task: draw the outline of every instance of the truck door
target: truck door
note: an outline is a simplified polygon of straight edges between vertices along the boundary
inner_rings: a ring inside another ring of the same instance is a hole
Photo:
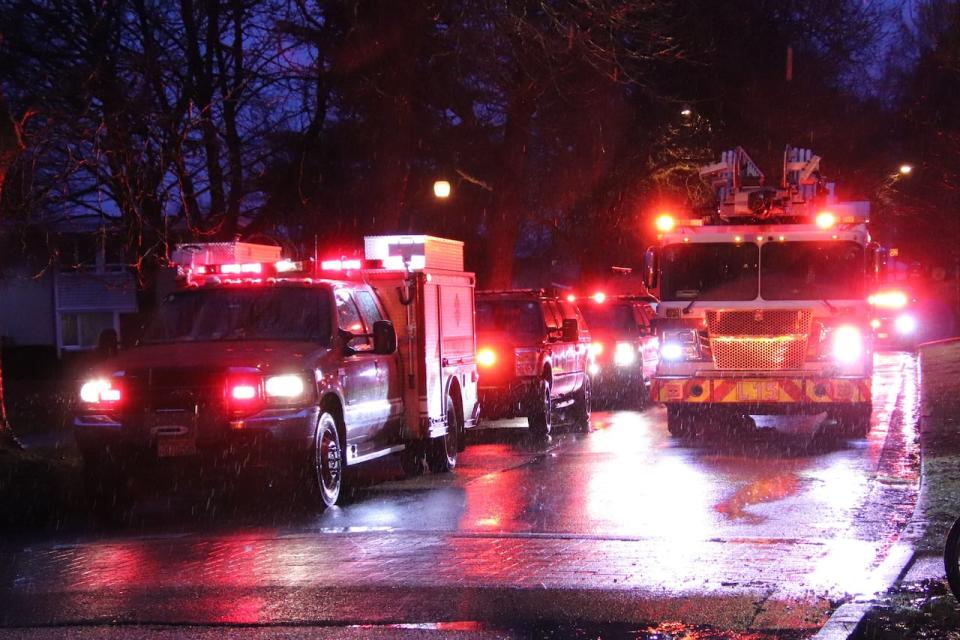
[[[377,380],[376,397],[378,401],[386,401],[388,405],[386,415],[378,414],[377,421],[371,427],[371,436],[383,440],[394,440],[399,437],[404,415],[402,394],[403,390],[399,361],[399,351],[389,355],[378,354],[373,356],[376,364]],[[361,289],[354,292],[367,333],[372,332],[373,322],[385,319],[383,312],[372,292]]]
[[[655,374],[657,365],[659,361],[659,340],[654,333],[651,320],[656,314],[649,305],[638,305],[633,308],[640,334],[640,347],[642,362],[642,372],[645,380],[650,380]]]
[[[569,363],[571,376],[571,392],[580,389],[585,377],[590,345],[589,328],[578,307],[574,304],[565,300],[560,300],[559,304],[563,318],[577,319],[580,330],[577,342],[569,345]]]
[[[544,312],[547,319],[547,325],[552,337],[551,345],[554,385],[554,394],[559,395],[566,395],[575,389],[575,371],[572,348],[574,344],[563,341],[561,334],[564,315],[558,303],[554,301],[546,301]]]
[[[337,308],[338,328],[362,336],[353,339],[343,347],[348,347],[340,361],[338,375],[345,403],[344,410],[348,445],[369,440],[376,424],[385,422],[388,411],[388,405],[385,398],[378,398],[377,359],[372,350],[372,341],[364,335],[367,331],[350,290],[345,288],[338,288],[334,290]]]

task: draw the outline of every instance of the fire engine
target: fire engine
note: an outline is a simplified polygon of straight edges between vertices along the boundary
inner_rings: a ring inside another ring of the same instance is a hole
[[[715,211],[682,220],[667,214],[657,217],[658,243],[646,252],[644,275],[647,286],[660,292],[656,323],[660,339],[660,359],[652,388],[652,398],[666,405],[669,431],[675,435],[691,435],[706,430],[747,424],[750,415],[826,412],[830,419],[819,423],[825,429],[834,424],[844,434],[861,437],[870,429],[872,352],[868,293],[876,276],[878,247],[871,242],[867,227],[869,202],[839,202],[834,194],[834,185],[820,177],[820,158],[809,150],[787,147],[784,154],[782,183],[777,187],[766,186],[763,173],[741,147],[724,153],[719,162],[701,168],[701,175],[713,181],[718,203]]]
[[[294,260],[281,257],[279,248],[238,242],[181,245],[172,254],[182,286],[165,301],[147,325],[137,345],[104,362],[80,388],[80,408],[73,424],[84,462],[88,492],[102,511],[117,510],[129,504],[137,474],[148,468],[190,467],[209,471],[256,467],[301,479],[321,508],[336,504],[344,489],[344,468],[399,452],[409,472],[451,470],[464,444],[463,430],[477,424],[478,408],[473,274],[463,271],[463,243],[423,235],[366,237],[363,259]]]

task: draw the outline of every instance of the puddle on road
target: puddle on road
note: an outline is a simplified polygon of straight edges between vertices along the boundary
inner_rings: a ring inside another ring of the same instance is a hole
[[[767,518],[746,510],[751,506],[763,503],[778,501],[798,493],[800,486],[800,479],[796,473],[784,473],[754,481],[740,488],[732,495],[716,505],[715,510],[731,520],[742,520],[749,523],[758,524],[764,522]]]

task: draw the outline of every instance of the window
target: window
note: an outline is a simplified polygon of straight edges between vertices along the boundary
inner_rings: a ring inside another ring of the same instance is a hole
[[[372,294],[367,291],[362,290],[356,292],[356,298],[360,311],[362,317],[369,331],[373,331],[373,323],[384,319]]]
[[[548,331],[560,330],[561,329],[563,316],[561,311],[556,302],[550,301],[544,302],[544,314]]]
[[[329,300],[325,291],[308,288],[229,288],[188,290],[171,295],[158,310],[145,329],[142,340],[146,342],[171,342],[237,340],[281,340],[316,341],[326,345],[330,341]]]
[[[753,300],[757,297],[759,281],[759,247],[752,243],[691,243],[670,245],[663,249],[661,265],[662,273],[661,296],[663,300],[678,301],[709,300]]]
[[[764,246],[761,257],[761,294],[764,299],[772,300],[825,299],[841,299],[862,298],[864,294],[864,282],[865,264],[863,247],[853,242],[824,241],[816,242],[800,242],[771,243]]]
[[[356,304],[348,289],[336,289],[335,294],[339,328],[357,334],[366,334],[367,331]],[[371,349],[370,340],[363,335],[350,341],[347,346],[358,351],[362,351]]]
[[[478,332],[491,333],[517,334],[527,336],[541,337],[544,332],[544,322],[541,312],[541,304],[535,301],[501,300],[477,300],[476,305],[476,323]]]
[[[60,313],[61,344],[63,348],[74,349],[85,349],[97,347],[100,334],[104,329],[114,329],[114,312],[85,312],[81,313]]]

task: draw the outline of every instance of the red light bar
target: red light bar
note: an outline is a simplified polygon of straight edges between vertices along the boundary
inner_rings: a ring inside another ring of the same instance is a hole
[[[321,262],[321,269],[325,271],[335,271],[354,270],[361,269],[362,265],[361,261],[357,259],[358,260],[327,260]]]

